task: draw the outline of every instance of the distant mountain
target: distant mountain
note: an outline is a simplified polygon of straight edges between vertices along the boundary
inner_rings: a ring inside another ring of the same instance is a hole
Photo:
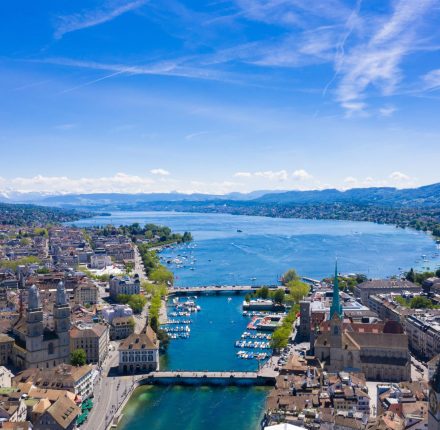
[[[440,207],[440,182],[432,185],[409,189],[398,189],[390,187],[360,188],[355,188],[344,191],[332,189],[305,191],[273,191],[261,190],[248,193],[241,193],[235,192],[223,195],[193,193],[195,194],[185,194],[176,192],[166,193],[143,193],[139,194],[109,193],[51,195],[36,193],[0,193],[0,202],[29,203],[34,203],[39,205],[72,208],[86,208],[104,210],[142,210],[151,207],[159,207],[156,203],[169,203],[167,207],[171,208],[174,206],[182,208],[196,205],[200,207],[208,205],[239,204],[256,206],[261,205],[313,205],[338,203],[343,204],[401,207]]]
[[[394,206],[440,206],[440,182],[432,185],[409,189],[398,189],[389,187],[375,188],[355,188],[344,191],[340,191],[336,189],[332,189],[308,191],[290,191],[282,193],[267,194],[252,201],[265,204],[271,203],[274,204],[318,204],[341,203]]]
[[[72,194],[55,195],[51,195],[36,193],[6,193],[0,194],[0,202],[19,203],[28,203],[28,202],[51,206],[97,206],[108,205],[135,204],[161,201],[168,202],[172,202],[191,201],[196,202],[218,200],[246,201],[255,199],[269,193],[276,195],[277,191],[269,190],[261,190],[248,193],[243,193],[235,192],[223,195],[205,194],[199,193],[187,194],[175,192],[165,193],[141,193],[137,194],[115,193]]]

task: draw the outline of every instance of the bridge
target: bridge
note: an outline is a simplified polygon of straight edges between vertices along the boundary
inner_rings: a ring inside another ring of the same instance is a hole
[[[276,376],[279,374],[270,368],[264,368],[258,372],[234,371],[223,371],[219,372],[211,371],[159,371],[150,373],[140,378],[138,382],[142,385],[148,384],[169,385],[274,385]]]
[[[200,294],[205,293],[207,294],[212,293],[217,294],[225,292],[240,294],[241,293],[254,291],[263,286],[237,285],[224,285],[222,286],[202,286],[180,287],[174,287],[167,290],[170,295]],[[271,289],[281,288],[284,289],[284,286],[270,285],[268,287]]]

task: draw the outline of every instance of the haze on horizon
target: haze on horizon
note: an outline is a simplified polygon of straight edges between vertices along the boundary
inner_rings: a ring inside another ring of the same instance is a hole
[[[346,188],[377,186],[413,187],[439,182],[440,138],[440,0],[326,0],[219,0],[209,1],[184,0],[18,1],[0,4],[0,148],[1,152],[0,193],[25,192],[64,193],[116,192],[141,193],[178,191],[209,193],[248,192],[254,190]]]

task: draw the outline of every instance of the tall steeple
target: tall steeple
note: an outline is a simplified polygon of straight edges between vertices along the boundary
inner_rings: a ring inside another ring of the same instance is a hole
[[[340,302],[339,290],[338,271],[337,266],[337,262],[336,260],[335,267],[335,274],[333,286],[333,293],[332,306],[331,304],[329,319],[331,320],[336,312],[340,319],[344,318],[343,317],[343,313],[342,306]]]

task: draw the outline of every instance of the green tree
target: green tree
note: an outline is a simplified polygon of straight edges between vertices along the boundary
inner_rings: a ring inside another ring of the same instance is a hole
[[[251,299],[251,296],[248,292],[245,296],[245,300],[248,304],[249,303]]]
[[[141,313],[143,308],[146,304],[147,300],[143,295],[138,294],[134,294],[129,296],[128,304],[132,309],[134,313]]]
[[[266,286],[263,287],[257,290],[257,294],[260,298],[265,299],[267,299],[269,296],[269,288]]]
[[[158,319],[156,315],[153,315],[152,317],[151,315],[150,324],[151,327],[157,334],[159,325],[158,323]]]
[[[299,279],[299,277],[297,273],[294,269],[289,269],[289,270],[285,272],[281,279],[282,284],[285,285],[292,281],[298,281]]]
[[[149,279],[154,282],[161,283],[167,283],[172,284],[174,280],[174,276],[172,272],[170,271],[165,267],[161,265],[159,265],[159,266],[152,271],[151,271],[149,275]]]
[[[406,273],[406,279],[411,282],[415,282],[415,275],[414,270],[412,267],[409,272]]]
[[[432,308],[432,304],[430,300],[426,297],[421,296],[417,296],[413,298],[412,298],[410,302],[410,307],[413,309],[423,309]]]
[[[289,296],[291,300],[295,303],[297,303],[301,300],[306,296],[307,296],[310,290],[310,289],[309,285],[305,284],[304,282],[298,281],[291,281],[285,286],[288,288],[289,292]]]
[[[440,277],[440,269],[438,269],[435,273],[436,277]]]
[[[70,360],[72,365],[75,366],[82,366],[86,364],[87,359],[85,350],[81,348],[71,351],[71,355]]]
[[[282,304],[284,301],[285,296],[285,292],[281,289],[277,289],[273,295],[273,299],[275,303]]]

